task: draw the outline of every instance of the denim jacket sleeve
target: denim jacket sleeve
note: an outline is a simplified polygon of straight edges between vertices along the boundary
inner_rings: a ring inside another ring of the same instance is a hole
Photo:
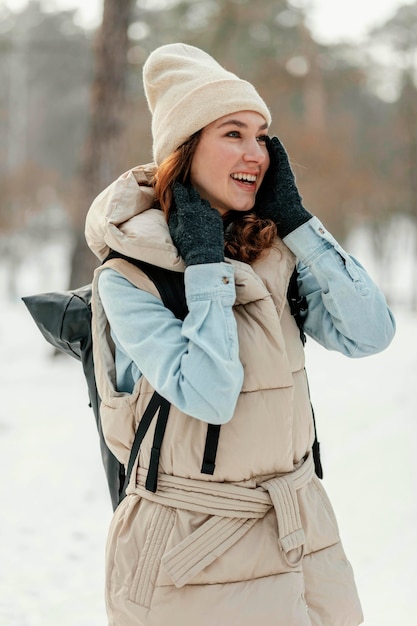
[[[183,322],[175,318],[171,311],[164,306],[160,299],[145,291],[138,289],[122,276],[112,269],[104,269],[99,276],[99,292],[111,329],[116,348],[116,362],[117,384],[119,391],[131,392],[135,383],[142,374],[160,394],[185,413],[206,422],[220,424],[229,421],[233,415],[243,381],[243,368],[240,362],[236,324],[232,309],[236,297],[233,267],[225,263],[214,263],[188,267],[185,272],[185,288],[189,312]]]
[[[284,242],[296,256],[298,261],[298,284],[300,296],[305,296],[308,304],[304,325],[304,332],[328,349],[338,351],[350,357],[361,357],[378,353],[387,347],[395,334],[395,322],[383,294],[357,260],[345,252],[342,248],[316,217],[314,217],[284,238]]]

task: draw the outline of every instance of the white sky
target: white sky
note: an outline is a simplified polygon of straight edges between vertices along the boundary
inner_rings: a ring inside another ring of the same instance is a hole
[[[342,39],[358,41],[362,40],[369,29],[384,22],[392,16],[400,6],[414,3],[412,0],[368,0],[293,0],[294,5],[310,7],[310,27],[317,37],[325,43],[332,43]]]
[[[369,28],[383,22],[392,15],[399,6],[406,4],[411,4],[414,0],[379,0],[375,2],[367,0],[292,0],[293,4],[299,6],[310,7],[310,25],[316,37],[325,43],[330,43],[342,39],[357,41],[361,40]],[[94,26],[99,23],[102,9],[103,0],[42,0],[43,5],[48,8],[55,8],[64,9],[77,8],[79,12],[79,18],[82,23],[88,26]],[[0,0],[0,5],[5,5],[14,11],[18,11],[27,4],[29,0]]]

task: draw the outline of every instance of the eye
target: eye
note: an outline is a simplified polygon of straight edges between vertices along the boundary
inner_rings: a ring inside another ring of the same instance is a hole
[[[260,143],[265,143],[267,138],[267,135],[262,135],[257,137],[257,141]]]
[[[240,137],[240,132],[235,130],[236,131],[231,131],[226,134],[227,137],[238,138]]]

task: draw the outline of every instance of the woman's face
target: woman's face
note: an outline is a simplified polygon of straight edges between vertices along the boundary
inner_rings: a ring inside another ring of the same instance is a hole
[[[231,210],[240,211],[248,211],[254,206],[256,194],[261,184],[269,165],[269,156],[265,142],[265,137],[268,127],[263,117],[258,113],[250,111],[243,111],[221,117],[203,129],[191,165],[191,183],[197,190],[202,198],[209,201],[212,207],[217,209],[222,215]]]

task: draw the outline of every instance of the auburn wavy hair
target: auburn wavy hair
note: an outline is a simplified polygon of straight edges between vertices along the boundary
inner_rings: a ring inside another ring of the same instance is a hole
[[[245,262],[250,264],[257,260],[266,249],[270,248],[277,234],[276,224],[272,220],[259,217],[253,210],[248,212],[230,211],[223,217],[225,228],[225,255],[233,259]],[[163,210],[167,221],[173,205],[173,196],[172,192],[173,184],[177,181],[183,184],[190,184],[190,173],[192,160],[201,136],[201,130],[194,134],[183,144],[158,166],[153,179],[153,185],[155,193],[155,204]]]

